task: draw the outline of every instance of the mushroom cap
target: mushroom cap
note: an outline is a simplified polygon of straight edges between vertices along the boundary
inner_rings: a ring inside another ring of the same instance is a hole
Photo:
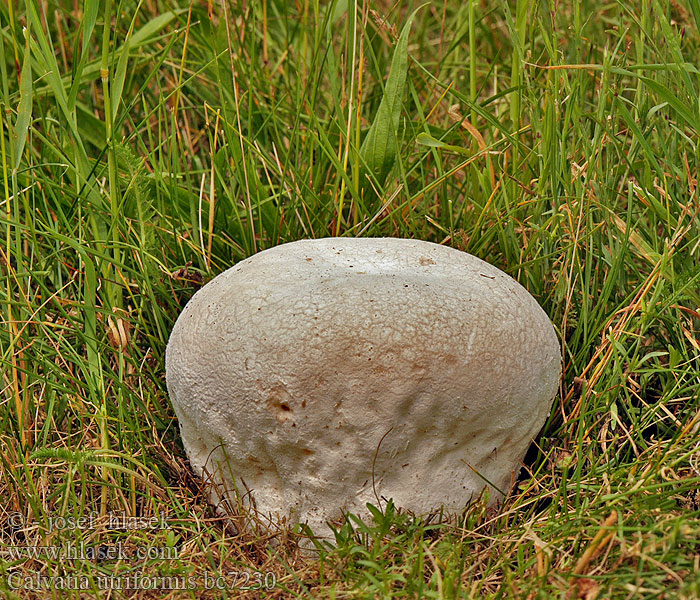
[[[222,499],[221,489],[236,490],[264,514],[308,523],[318,535],[328,533],[326,521],[340,519],[345,511],[367,516],[366,503],[381,504],[384,498],[417,515],[440,509],[457,514],[488,485],[492,504],[511,488],[528,446],[549,414],[561,373],[560,346],[552,323],[533,297],[509,275],[470,254],[424,241],[390,238],[325,238],[284,244],[259,253],[239,263],[213,279],[193,296],[175,323],[166,352],[167,387],[178,419],[184,447],[197,474],[208,474],[220,489],[211,488],[212,503]]]

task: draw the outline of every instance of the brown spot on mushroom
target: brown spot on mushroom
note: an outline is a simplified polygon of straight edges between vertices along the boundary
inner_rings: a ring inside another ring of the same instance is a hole
[[[426,366],[418,361],[413,361],[411,365],[412,370],[415,372],[423,374],[427,371]]]
[[[293,412],[289,402],[288,393],[284,386],[280,385],[270,390],[266,403],[268,407],[278,422],[282,423],[292,418]]]
[[[433,264],[436,264],[434,260],[430,258],[426,257],[420,257],[419,259],[419,263],[421,266],[425,266]]]

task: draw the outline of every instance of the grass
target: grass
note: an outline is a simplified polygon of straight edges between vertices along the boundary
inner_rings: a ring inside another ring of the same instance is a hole
[[[700,161],[700,3],[696,0],[551,3],[547,0],[432,2],[417,11],[409,32],[399,37],[417,3],[282,1],[240,3],[131,1],[27,2],[0,6],[0,65],[2,196],[0,203],[0,365],[0,588],[8,598],[93,597],[105,593],[108,575],[125,587],[113,597],[466,598],[699,598],[700,577],[700,207],[697,178]],[[528,455],[521,480],[498,512],[473,503],[456,526],[387,509],[366,525],[348,517],[334,544],[313,561],[299,555],[293,531],[280,532],[274,545],[263,533],[238,533],[233,518],[215,517],[188,466],[164,384],[164,349],[173,321],[198,287],[237,261],[281,242],[333,235],[410,237],[434,241],[473,253],[511,274],[537,298],[559,330],[564,354],[564,377],[550,418]],[[127,530],[109,527],[113,515],[155,517],[158,527]],[[81,547],[89,549],[73,559],[25,549]],[[197,589],[166,592],[178,577]],[[108,553],[122,547],[121,560]]]

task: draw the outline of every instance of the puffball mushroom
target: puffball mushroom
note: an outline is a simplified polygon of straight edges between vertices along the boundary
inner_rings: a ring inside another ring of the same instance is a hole
[[[560,377],[561,357],[557,335],[549,318],[523,286],[498,269],[465,252],[424,241],[388,238],[327,238],[287,243],[258,253],[217,276],[194,295],[177,320],[168,343],[166,358],[167,387],[178,419],[184,447],[196,473],[212,478],[210,499],[214,504],[222,498],[221,490],[233,490],[265,516],[308,523],[317,535],[329,534],[327,522],[340,519],[345,511],[367,516],[366,503],[379,504],[392,497],[395,505],[418,515],[443,508],[448,514],[458,513],[488,485],[492,504],[511,488],[529,444],[548,416]]]

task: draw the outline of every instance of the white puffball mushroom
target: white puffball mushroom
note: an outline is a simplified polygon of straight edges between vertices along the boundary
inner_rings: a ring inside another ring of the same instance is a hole
[[[449,514],[458,513],[490,483],[492,504],[503,498],[518,475],[525,452],[549,414],[562,369],[558,338],[549,318],[525,288],[497,268],[465,252],[423,241],[391,238],[328,238],[287,243],[258,253],[217,276],[194,295],[176,321],[166,351],[167,388],[178,419],[184,447],[196,474],[212,477],[211,502],[221,500],[221,489],[234,490],[264,515],[309,524],[317,535],[328,535],[327,520],[339,520],[346,511],[367,517],[366,503],[378,504],[391,497],[396,506],[421,515],[443,508]]]

